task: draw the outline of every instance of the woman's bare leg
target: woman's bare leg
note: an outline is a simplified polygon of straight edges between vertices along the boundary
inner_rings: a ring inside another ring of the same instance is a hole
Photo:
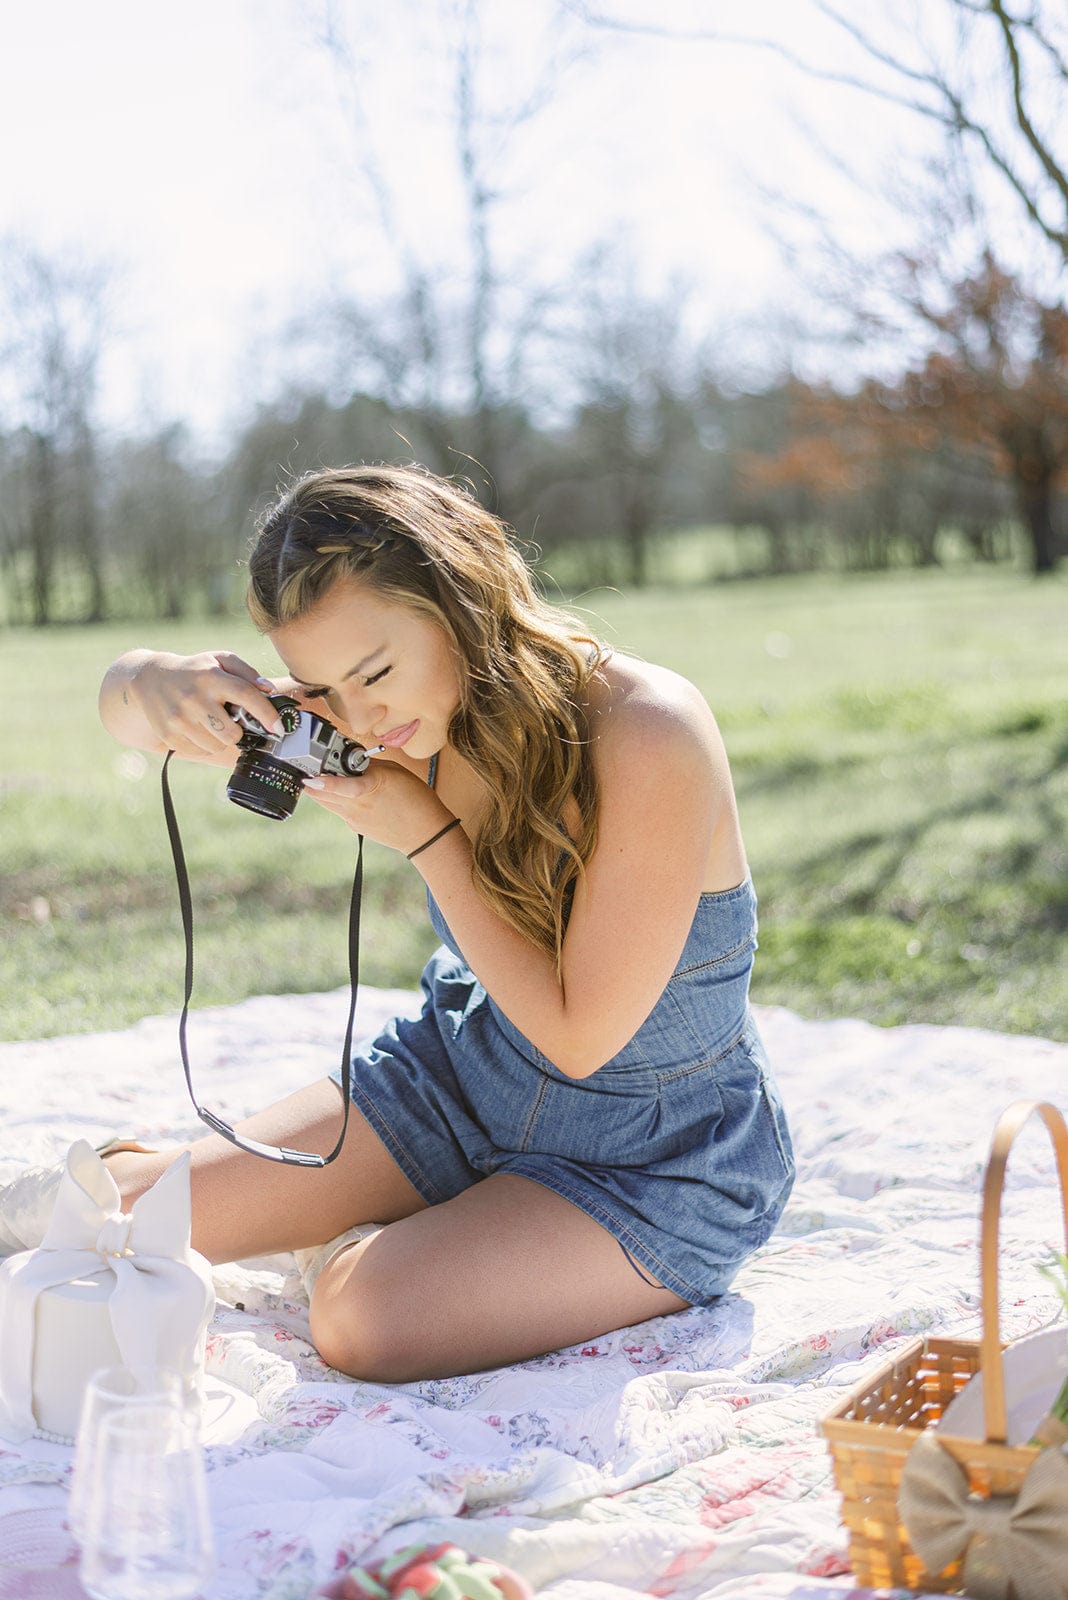
[[[611,1234],[571,1202],[531,1180],[501,1173],[481,1180],[453,1199],[427,1207],[362,1116],[352,1108],[343,1153],[325,1170],[285,1166],[246,1154],[215,1134],[190,1144],[194,1247],[216,1262],[327,1243],[356,1222],[390,1223],[377,1234],[337,1251],[322,1270],[311,1300],[311,1332],[318,1350],[337,1369],[375,1382],[399,1382],[471,1372],[524,1359],[685,1307],[685,1300],[638,1275]],[[243,1122],[240,1130],[264,1142],[327,1151],[337,1138],[341,1091],[325,1079]],[[179,1151],[154,1154],[118,1153],[107,1160],[127,1206],[153,1183]]]
[[[582,1210],[553,1191],[521,1176],[498,1174],[483,1179],[453,1199],[437,1204],[338,1251],[323,1268],[311,1300],[311,1336],[326,1361],[350,1375],[377,1382],[402,1382],[467,1373],[508,1364],[686,1307],[686,1302],[660,1285],[642,1280],[614,1237]]]
[[[363,1116],[352,1106],[343,1150],[335,1161],[321,1169],[285,1165],[249,1155],[214,1133],[183,1147],[191,1153],[192,1245],[214,1263],[326,1243],[354,1223],[393,1221],[427,1208]],[[337,1140],[342,1112],[340,1089],[331,1080],[323,1078],[237,1125],[241,1132],[264,1143],[326,1153]],[[121,1152],[107,1158],[108,1168],[118,1185],[126,1208],[154,1183],[181,1150],[144,1154]]]

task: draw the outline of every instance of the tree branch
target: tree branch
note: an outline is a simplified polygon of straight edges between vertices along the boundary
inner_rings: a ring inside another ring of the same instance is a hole
[[[1028,216],[1068,260],[1068,230],[1049,224],[1041,212],[1036,196],[995,143],[989,129],[976,121],[965,109],[964,102],[941,73],[914,69],[882,49],[855,24],[825,0],[812,0],[818,10],[852,37],[872,58],[911,81],[923,84],[941,97],[945,108],[939,117],[950,130],[969,134],[980,142],[989,161],[1004,177],[1023,204]],[[983,5],[971,0],[952,0],[956,8],[973,16],[992,15],[1000,22],[1012,74],[1017,123],[1050,181],[1068,203],[1068,180],[1038,136],[1025,111],[1022,95],[1022,70],[1013,31],[1014,19],[1008,18],[1001,0],[987,0]],[[1032,22],[1032,31],[1045,42]]]
[[[945,117],[941,111],[862,78],[820,67],[777,40],[756,36],[709,29],[676,29],[651,23],[626,22],[593,10],[584,0],[563,0],[565,9],[591,26],[616,32],[661,39],[671,42],[695,42],[716,43],[763,51],[775,55],[813,79],[851,88],[911,111],[916,111],[941,121]]]
[[[1022,68],[1018,49],[1013,31],[1013,20],[1007,16],[1002,0],[989,0],[989,8],[1000,27],[1012,77],[1013,100],[1017,124],[1046,174],[1068,206],[1068,177],[1053,159],[1044,142],[1039,137],[1026,111],[1023,100]]]
[[[1033,39],[1036,45],[1048,58],[1057,76],[1068,84],[1068,61],[1051,39],[1039,27],[1034,16],[1024,18],[1010,19],[1014,25]],[[970,9],[986,11],[986,5],[980,6],[980,0],[954,0],[959,5],[966,5]]]
[[[852,74],[824,69],[775,39],[708,29],[675,30],[659,24],[623,22],[595,9],[584,0],[562,0],[567,8],[592,26],[673,41],[718,43],[765,51],[778,57],[813,79],[851,88],[924,116],[952,132],[975,138],[1024,206],[1029,218],[1068,261],[1068,229],[1049,223],[1043,215],[1037,197],[1005,153],[999,149],[990,130],[968,113],[962,98],[939,70],[914,67],[881,46],[859,25],[827,0],[811,0],[816,10],[857,43],[872,60],[915,87],[917,94],[895,93],[892,89]],[[1033,18],[1024,22],[1008,17],[1000,0],[950,0],[956,9],[975,17],[992,15],[999,19],[1014,52],[1013,26],[1026,28],[1051,58],[1058,73],[1068,79],[1068,68],[1053,42],[1040,32]],[[1022,84],[1016,96],[1017,123],[1049,180],[1068,204],[1068,178],[1032,125],[1022,103]],[[924,96],[925,92],[936,97],[934,105]]]

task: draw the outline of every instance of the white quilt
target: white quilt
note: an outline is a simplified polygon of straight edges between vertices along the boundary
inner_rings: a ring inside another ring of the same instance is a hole
[[[843,1392],[917,1331],[978,1335],[978,1192],[996,1116],[1017,1097],[1068,1105],[1068,1045],[962,1029],[915,1026],[884,1030],[857,1021],[807,1022],[782,1009],[757,1010],[791,1118],[800,1170],[782,1226],[715,1308],[678,1313],[507,1370],[391,1388],[341,1379],[321,1363],[308,1341],[307,1307],[287,1258],[224,1269],[216,1276],[220,1303],[209,1346],[209,1370],[254,1396],[259,1416],[236,1442],[208,1448],[209,1484],[221,1565],[205,1600],[301,1600],[351,1558],[376,1558],[414,1540],[451,1541],[516,1567],[544,1600],[741,1600],[741,1596],[839,1597],[851,1589],[831,1470],[817,1422]],[[58,1159],[76,1135],[96,1141],[117,1132],[175,1139],[196,1132],[178,1061],[174,1018],[151,1019],[126,1032],[0,1046],[0,1180],[14,1175],[24,1162]],[[292,1087],[294,1062],[308,1080],[332,1069],[339,1051],[347,993],[258,999],[196,1016],[196,1059],[218,1105],[237,1117]],[[1015,1338],[1056,1320],[1060,1307],[1037,1266],[1062,1239],[1052,1151],[1037,1119],[1019,1141],[1010,1164],[1001,1247],[1003,1337]],[[0,1452],[0,1511],[62,1520],[71,1451],[36,1441]],[[415,1009],[414,995],[363,990],[359,1026],[369,1034],[389,1011]]]

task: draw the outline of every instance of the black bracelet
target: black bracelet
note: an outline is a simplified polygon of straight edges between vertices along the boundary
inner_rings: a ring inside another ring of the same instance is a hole
[[[407,859],[411,861],[453,829],[460,826],[460,818],[454,818],[431,837],[407,855]]]

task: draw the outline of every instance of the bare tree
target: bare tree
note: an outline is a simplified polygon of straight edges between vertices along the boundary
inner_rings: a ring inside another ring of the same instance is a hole
[[[536,386],[530,352],[554,298],[554,290],[514,263],[506,247],[524,191],[513,170],[528,136],[557,92],[562,76],[578,57],[574,28],[553,27],[528,60],[498,62],[499,41],[491,37],[486,0],[438,0],[408,12],[414,38],[435,35],[437,103],[428,107],[428,122],[443,129],[436,148],[446,152],[455,207],[457,255],[451,262],[432,226],[433,252],[412,237],[396,175],[382,153],[380,133],[369,110],[366,87],[377,71],[373,46],[353,24],[353,6],[329,0],[321,10],[316,40],[332,66],[350,128],[354,172],[362,185],[369,219],[394,265],[395,291],[384,296],[369,290],[340,295],[324,319],[319,308],[314,318],[333,350],[334,389],[374,395],[398,412],[418,412],[436,465],[447,470],[465,457],[485,471],[484,491],[514,505],[529,493],[517,444],[527,427],[527,405]],[[312,321],[305,318],[301,333],[313,337]]]
[[[942,0],[954,25],[951,49],[938,53],[928,49],[917,62],[886,46],[872,29],[861,25],[827,0],[812,0],[818,9],[858,44],[870,60],[889,71],[905,91],[895,98],[916,112],[934,120],[950,133],[968,140],[1009,187],[1040,232],[1068,262],[1068,144],[1063,127],[1068,87],[1068,17],[1061,5],[1034,0],[1025,15],[1015,16],[1001,0]]]
[[[32,618],[39,626],[51,621],[57,565],[61,552],[70,553],[88,581],[87,620],[97,620],[104,614],[105,592],[98,511],[94,413],[98,372],[107,322],[111,268],[99,263],[62,262],[12,236],[0,242],[0,298],[3,304],[3,332],[0,336],[0,415],[6,414],[23,486],[25,513],[21,528],[7,535],[29,555]]]
[[[1068,258],[1068,14],[1061,0],[1032,0],[1017,12],[1000,0],[891,0],[890,5],[849,9],[831,0],[807,0],[811,11],[832,25],[858,54],[858,69],[836,68],[765,33],[713,28],[681,29],[654,19],[619,18],[610,4],[595,4],[590,0],[560,0],[565,9],[596,28],[766,52],[784,60],[808,79],[856,90],[909,111],[970,144],[1016,198],[1030,222],[1063,262]]]
[[[109,455],[105,506],[124,610],[176,619],[202,607],[221,614],[233,600],[241,551],[239,533],[231,524],[217,482],[196,462],[184,424],[171,422],[149,436],[119,441]]]
[[[601,244],[579,264],[574,304],[560,331],[559,364],[575,397],[576,409],[568,444],[579,463],[575,476],[593,488],[600,524],[598,531],[619,530],[627,553],[627,581],[639,588],[648,582],[651,537],[680,506],[672,502],[673,468],[695,435],[694,407],[699,383],[700,356],[686,327],[686,289],[679,283],[660,295],[643,290],[638,281],[636,264],[628,249]]]

